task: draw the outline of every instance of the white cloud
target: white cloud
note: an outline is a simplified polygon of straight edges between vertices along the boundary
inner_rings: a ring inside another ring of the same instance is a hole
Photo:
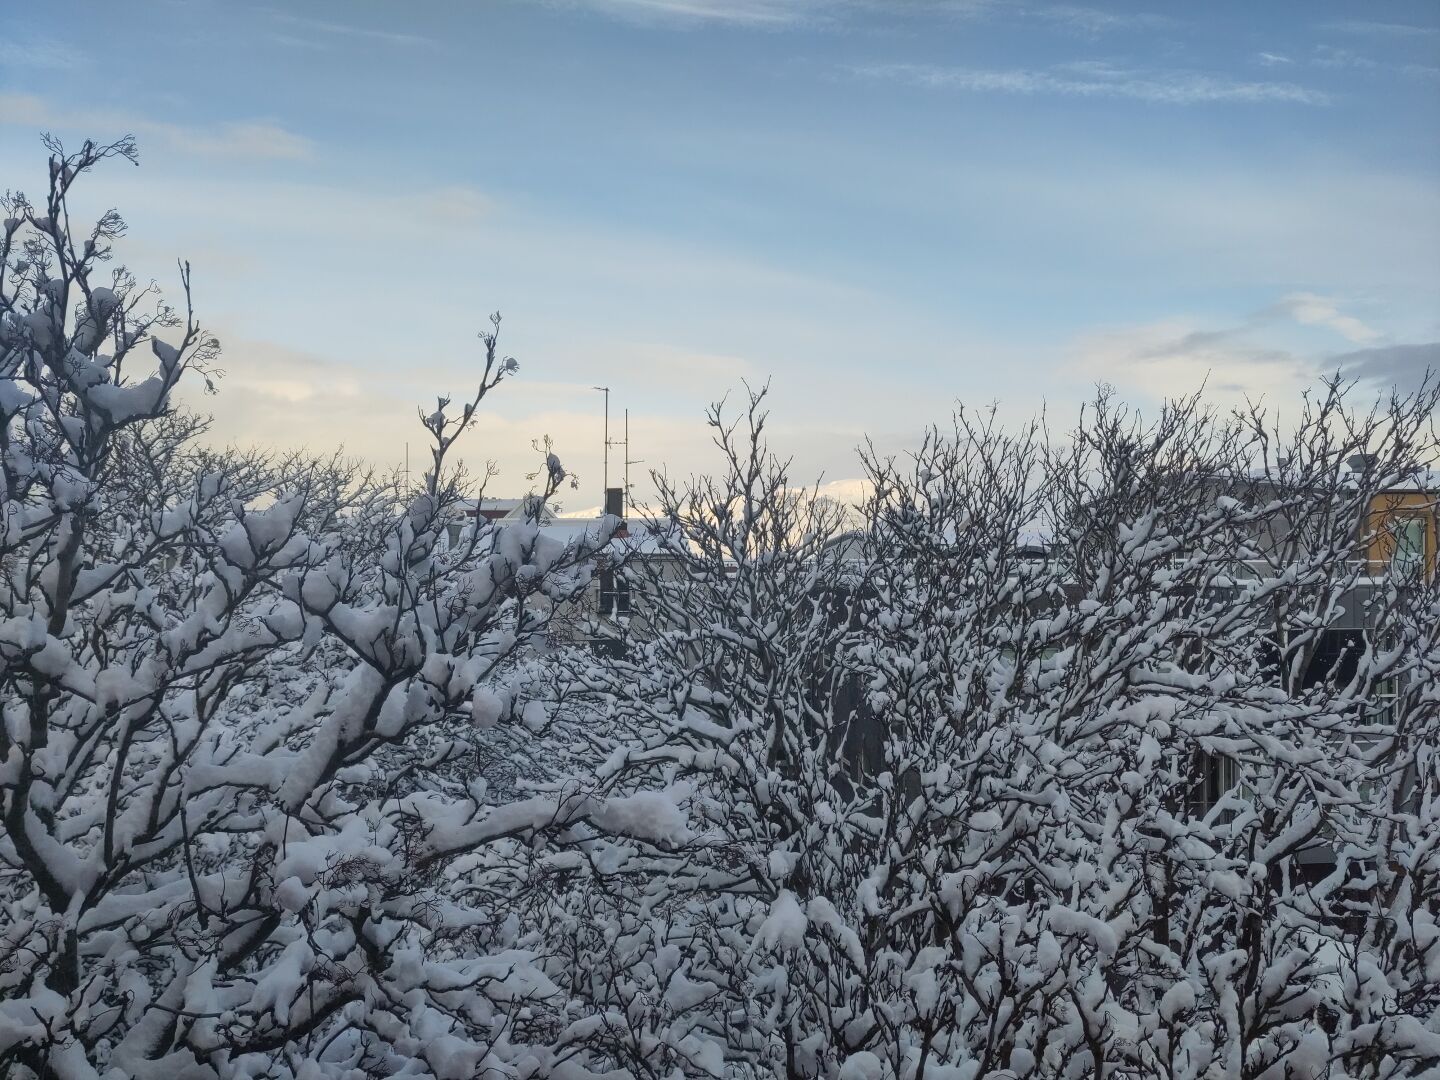
[[[1277,308],[1303,325],[1318,325],[1328,327],[1355,344],[1371,344],[1384,337],[1380,332],[1368,326],[1356,317],[1342,313],[1332,298],[1302,292],[1288,295],[1279,302]]]
[[[1211,398],[1227,400],[1261,396],[1290,397],[1309,380],[1307,366],[1290,351],[1240,341],[1238,332],[1208,330],[1194,320],[1175,318],[1136,326],[1113,328],[1082,336],[1072,348],[1072,362],[1087,376],[1116,385],[1124,393],[1138,392],[1157,400],[1186,395],[1204,387]]]
[[[463,366],[397,365],[378,370],[273,343],[230,334],[222,326],[220,336],[224,347],[217,395],[206,395],[198,379],[182,380],[179,399],[192,409],[215,417],[206,439],[216,445],[258,446],[328,455],[338,449],[384,470],[402,463],[408,446],[413,468],[418,470],[426,452],[425,435],[416,419],[418,405],[432,403],[437,393],[464,393],[465,381],[476,376]],[[524,474],[535,465],[530,441],[548,432],[555,436],[562,456],[602,439],[600,411],[574,407],[589,400],[579,396],[579,388],[522,379],[508,381],[486,400],[475,429],[457,443],[457,460],[468,460],[477,476],[485,459],[494,459],[501,468],[506,492],[525,490]]]
[[[198,155],[250,159],[300,160],[313,156],[313,142],[274,123],[262,121],[227,122],[211,127],[195,127],[154,120],[121,111],[98,109],[75,109],[57,105],[35,95],[0,93],[0,124],[73,132],[89,137],[112,138],[123,132],[156,139],[180,152]]]
[[[867,478],[853,477],[827,481],[818,485],[818,495],[831,499],[848,507],[860,507],[873,496],[874,486]]]
[[[966,68],[904,63],[852,67],[853,73],[871,78],[892,80],[929,88],[1035,96],[1131,99],[1161,104],[1188,105],[1210,103],[1279,103],[1326,105],[1330,99],[1325,93],[1291,83],[1244,81],[1186,71],[1154,71],[1120,68],[1097,62],[1077,62],[1047,70]]]
[[[1139,325],[1110,328],[1082,336],[1072,349],[1072,359],[1087,374],[1158,398],[1188,393],[1203,385],[1216,397],[1275,395],[1288,398],[1327,370],[1334,371],[1336,359],[1323,360],[1311,349],[1301,349],[1294,335],[1294,327],[1323,327],[1354,344],[1373,344],[1386,336],[1354,316],[1344,313],[1334,298],[1303,292],[1288,294],[1274,304],[1230,325],[1215,325],[1194,318],[1176,317]],[[1368,364],[1377,370],[1394,357],[1386,347],[1347,353],[1339,360],[1358,368]]]

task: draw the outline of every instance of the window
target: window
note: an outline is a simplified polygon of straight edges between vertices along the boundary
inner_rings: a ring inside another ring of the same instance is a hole
[[[1393,529],[1394,547],[1391,562],[1392,569],[1396,574],[1407,577],[1414,576],[1423,564],[1425,552],[1425,518],[1413,515],[1398,518]]]
[[[1393,675],[1388,675],[1378,681],[1375,686],[1374,703],[1371,710],[1370,721],[1385,724],[1395,723],[1397,705],[1399,698],[1399,680]]]
[[[1354,679],[1359,668],[1359,662],[1366,649],[1365,637],[1360,630],[1331,627],[1321,631],[1320,639],[1314,648],[1308,665],[1302,677],[1301,689],[1310,689],[1331,682],[1338,686],[1344,686]]]
[[[596,656],[607,658],[616,659],[624,657],[624,642],[621,638],[603,637],[593,637],[589,640],[592,651]]]
[[[1232,758],[1200,751],[1195,754],[1192,760],[1192,779],[1186,800],[1188,813],[1195,818],[1204,817],[1227,794],[1239,786],[1240,774],[1238,763]]]
[[[606,568],[599,571],[600,589],[600,615],[612,617],[627,617],[631,614],[630,591],[628,583],[612,569]]]

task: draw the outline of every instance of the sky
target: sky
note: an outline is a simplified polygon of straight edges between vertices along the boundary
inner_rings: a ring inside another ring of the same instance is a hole
[[[473,466],[496,463],[490,495],[523,493],[544,435],[581,482],[564,506],[576,514],[602,500],[602,385],[610,386],[612,437],[628,407],[636,498],[645,500],[652,466],[683,475],[716,467],[703,416],[709,402],[770,380],[771,438],[801,478],[852,491],[861,440],[901,453],[960,402],[1022,421],[1041,409],[1066,418],[1103,381],[1143,408],[1202,386],[1220,404],[1257,396],[1284,411],[1320,376],[1340,369],[1377,391],[1411,384],[1440,359],[1440,9],[1436,0],[1063,4],[1032,0],[317,0],[268,6],[225,0],[52,1],[8,11],[0,53],[0,187],[39,192],[46,182],[42,130],[72,141],[137,136],[142,166],[112,161],[76,197],[95,211],[115,205],[131,225],[120,255],[140,275],[175,290],[177,257],[192,262],[197,310],[225,347],[218,395],[188,402],[215,415],[214,440],[350,453],[385,466],[424,457],[416,408],[473,384],[489,312],[503,312],[502,347],[521,363],[456,449]]]

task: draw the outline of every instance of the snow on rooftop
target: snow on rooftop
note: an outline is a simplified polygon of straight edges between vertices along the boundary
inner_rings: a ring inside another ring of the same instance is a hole
[[[642,521],[627,521],[612,542],[619,552],[647,555],[661,554],[668,549],[664,526]],[[588,533],[593,534],[599,531],[604,521],[603,516],[556,518],[540,527],[541,534],[563,542],[581,538]]]

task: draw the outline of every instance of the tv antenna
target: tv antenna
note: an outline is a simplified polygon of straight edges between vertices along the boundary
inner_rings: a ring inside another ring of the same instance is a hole
[[[627,510],[631,502],[631,488],[629,474],[630,465],[643,463],[643,459],[633,459],[629,458],[630,448],[630,442],[628,418],[628,407],[625,411],[624,437],[623,443],[625,456],[624,463],[624,493],[625,503]]]
[[[608,454],[611,441],[608,432],[608,411],[610,392],[609,386],[594,386],[591,388],[604,394],[604,411],[602,483],[602,506],[604,502],[605,493],[608,489]]]
[[[630,446],[628,408],[624,409],[624,418],[623,439],[611,439],[609,435],[609,401],[611,388],[607,386],[595,386],[591,388],[604,394],[604,415],[602,473],[602,504],[609,494],[608,469],[609,452],[612,447],[623,447],[623,494],[624,504],[628,506],[630,498],[629,466],[643,463],[642,459],[633,459],[629,458]]]

